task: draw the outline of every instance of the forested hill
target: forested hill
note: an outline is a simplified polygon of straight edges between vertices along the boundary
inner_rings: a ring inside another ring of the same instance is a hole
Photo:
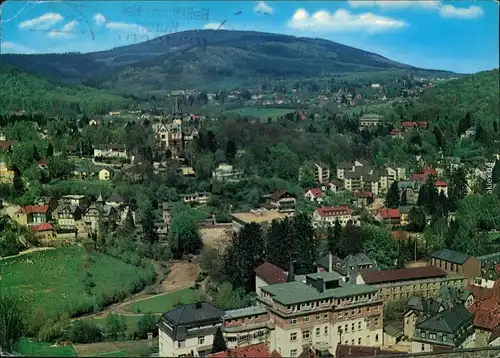
[[[499,99],[500,95],[499,90],[499,69],[492,70],[481,72],[443,83],[438,83],[435,87],[424,92],[419,99],[419,104],[428,116],[436,117],[463,118],[468,111],[473,121],[491,125],[492,121],[499,121]]]
[[[450,72],[419,69],[408,65],[396,62],[374,53],[322,39],[305,38],[286,35],[244,31],[212,30],[191,30],[166,35],[149,41],[116,48],[106,51],[84,54],[72,53],[68,54],[0,55],[1,60],[17,65],[21,68],[39,73],[61,81],[76,81],[100,88],[111,88],[120,92],[135,92],[143,90],[173,89],[206,86],[257,85],[261,83],[263,78],[290,80],[309,78],[322,78],[333,75],[387,71],[407,71],[417,75],[433,74],[440,77],[452,76]]]
[[[118,109],[126,107],[132,103],[131,100],[99,90],[83,86],[72,86],[55,82],[37,75],[23,71],[11,65],[0,62],[0,92],[2,95],[0,102],[0,113],[24,110],[28,112],[34,112],[38,111],[53,115],[73,115],[81,113],[93,114],[94,113],[106,113],[114,109]]]

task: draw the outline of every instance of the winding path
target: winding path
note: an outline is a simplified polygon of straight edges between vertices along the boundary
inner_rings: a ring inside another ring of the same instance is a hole
[[[3,260],[17,257],[32,253],[37,252],[51,250],[56,249],[53,247],[36,247],[38,248],[34,248],[28,249],[19,253],[20,254],[12,255],[13,256],[0,257],[0,260]]]

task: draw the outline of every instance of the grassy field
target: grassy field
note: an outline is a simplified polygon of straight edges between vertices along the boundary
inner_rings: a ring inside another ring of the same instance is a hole
[[[76,354],[72,346],[62,347],[53,347],[48,343],[44,343],[32,341],[26,339],[22,339],[16,348],[16,352],[17,352],[24,356],[42,356],[53,357],[76,357]]]
[[[132,334],[137,331],[136,330],[137,326],[137,322],[140,320],[143,315],[136,315],[132,316],[126,315],[117,315],[123,318],[127,326],[127,332],[128,334]],[[106,321],[106,317],[99,317],[97,318],[88,318],[88,320],[93,320],[94,323],[102,328],[104,328]]]
[[[124,307],[125,311],[140,313],[163,313],[173,309],[176,305],[181,304],[193,303],[201,299],[201,295],[200,291],[189,288],[177,291],[168,294],[160,295],[151,297],[151,298],[133,303]]]
[[[106,342],[90,344],[80,344],[74,345],[74,349],[78,357],[134,357],[149,356],[153,353],[158,352],[158,347],[155,341],[139,340],[141,341],[134,340],[136,341],[128,341]]]
[[[236,114],[243,117],[254,117],[263,119],[267,119],[269,117],[274,117],[283,116],[288,113],[296,111],[294,109],[272,108],[262,108],[246,107],[244,108],[240,108],[229,110],[222,113],[225,115],[232,114]]]
[[[106,300],[115,302],[126,297],[130,293],[144,287],[148,283],[155,278],[154,267],[142,268],[127,264],[122,261],[109,256],[97,253],[87,253],[83,248],[74,246],[48,251],[38,252],[6,260],[0,262],[0,270],[2,274],[2,295],[9,295],[17,294],[26,302],[28,307],[45,314],[50,314],[56,312],[67,312],[71,315],[92,311]],[[95,286],[92,290],[92,295],[86,294],[84,282],[88,272]]]
[[[210,217],[212,208],[211,208],[207,206],[202,206],[195,208],[192,207],[183,203],[184,202],[175,202],[174,204],[173,202],[174,208],[174,210],[179,211],[186,211],[192,216],[193,220],[204,220],[209,218]]]

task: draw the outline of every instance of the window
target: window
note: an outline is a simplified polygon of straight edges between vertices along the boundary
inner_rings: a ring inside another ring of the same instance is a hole
[[[304,316],[303,319],[304,322],[309,322],[310,318],[309,316]]]
[[[362,311],[361,308],[358,308],[358,314],[361,314]]]
[[[355,329],[355,323],[352,323],[351,326],[351,331],[354,331]]]
[[[296,318],[292,318],[291,320],[290,318],[290,323],[291,325],[295,325],[297,323],[297,319]]]
[[[315,329],[316,335],[317,337],[320,336],[320,332],[321,334],[320,329],[319,327]]]
[[[373,308],[375,309],[373,310],[378,311],[379,307],[378,305]]]
[[[182,348],[185,347],[185,340],[179,340],[178,343],[178,348]]]
[[[422,337],[420,338],[425,338],[425,333],[423,332],[421,332],[420,336]]]
[[[344,327],[344,332],[348,332],[348,326],[347,323]]]
[[[443,342],[447,342],[447,336],[445,335],[443,335],[442,340]]]
[[[377,327],[378,327],[379,323],[379,319],[377,318],[375,318],[374,321],[374,326]]]
[[[306,329],[307,330],[302,330],[302,337],[305,341],[305,339],[309,339],[310,337],[310,330]]]
[[[351,345],[355,345],[355,341],[353,338],[351,341]]]
[[[377,333],[375,336],[375,342],[377,342],[378,344],[379,340],[379,336]]]
[[[324,315],[324,319],[328,319],[328,313],[325,313]]]
[[[362,323],[360,322],[358,322],[358,330],[361,330],[362,328],[361,329]]]
[[[361,345],[361,338],[358,338],[358,345]]]
[[[321,319],[321,315],[320,314],[316,314],[316,320],[320,320]]]
[[[291,342],[295,342],[297,339],[297,333],[293,332],[295,333],[290,333],[290,340]]]
[[[198,340],[198,345],[203,345],[205,341],[205,337],[199,337]]]
[[[421,351],[425,351],[425,345],[423,344],[421,344]]]
[[[290,356],[292,357],[296,357],[297,355],[297,349],[294,349],[290,351]]]

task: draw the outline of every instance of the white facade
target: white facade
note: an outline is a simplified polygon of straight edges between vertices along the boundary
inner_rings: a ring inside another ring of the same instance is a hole
[[[98,148],[94,149],[94,157],[116,158],[128,158],[128,156],[125,149],[121,150],[109,148],[103,149],[96,149]]]
[[[210,350],[213,344],[214,334],[209,335],[199,336],[189,339],[175,341],[159,328],[159,357],[180,357],[185,356],[193,352],[194,356],[200,356],[200,352]],[[190,332],[193,336],[196,332]],[[215,325],[211,325],[210,327],[215,327]],[[200,327],[202,328],[207,328],[208,327]],[[217,325],[221,326],[222,324]]]

